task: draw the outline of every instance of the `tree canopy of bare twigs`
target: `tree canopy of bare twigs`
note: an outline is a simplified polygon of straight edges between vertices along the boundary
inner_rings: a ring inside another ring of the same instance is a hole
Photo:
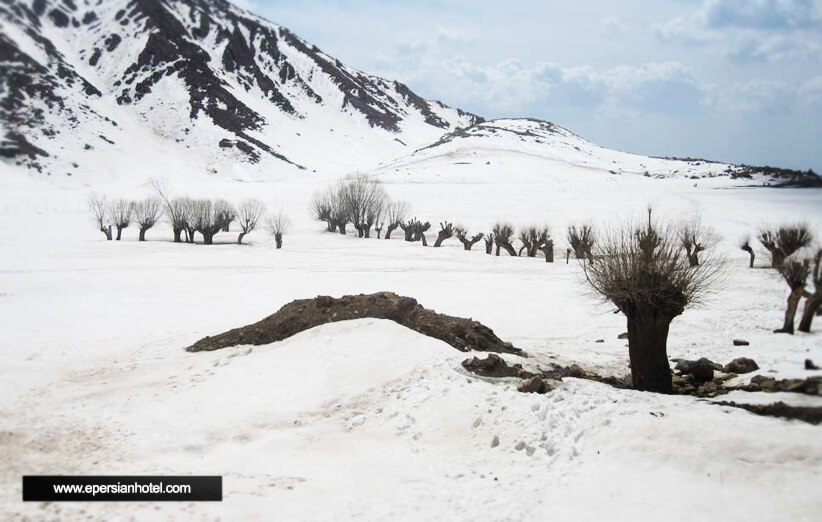
[[[139,241],[145,241],[145,233],[154,226],[160,218],[162,211],[162,203],[160,199],[155,197],[150,197],[133,203],[133,212],[134,218],[138,225],[139,229]]]
[[[88,200],[88,207],[95,224],[101,232],[105,235],[107,240],[112,240],[112,234],[111,225],[109,219],[108,205],[105,197],[94,194],[90,194]]]
[[[243,238],[257,227],[258,222],[262,218],[266,211],[265,204],[258,200],[252,199],[245,199],[237,206],[237,218],[241,231],[237,239],[237,244],[242,244]]]
[[[592,226],[587,224],[577,225],[573,224],[568,227],[567,236],[567,240],[573,251],[576,258],[582,260],[591,257],[592,252],[595,242],[595,234]]]
[[[702,224],[701,219],[697,216],[690,220],[681,224],[677,230],[678,237],[683,249],[685,250],[690,266],[695,266],[699,265],[699,261],[700,253],[705,251],[715,246],[719,241],[719,236],[711,229]]]
[[[399,200],[389,200],[384,215],[384,220],[386,224],[386,228],[385,239],[390,239],[391,233],[399,227],[407,219],[410,214],[411,208],[407,202]]]
[[[111,202],[108,207],[108,214],[110,223],[114,225],[117,230],[116,240],[121,240],[122,230],[128,227],[132,218],[133,206],[131,202],[123,199],[118,199]]]
[[[534,226],[530,226],[519,231],[519,239],[522,245],[519,251],[520,257],[524,252],[527,257],[536,257],[537,253],[541,251],[544,253],[546,262],[553,262],[553,249],[554,245],[551,236],[550,228],[547,226],[538,227]]]
[[[274,236],[277,250],[278,249],[282,248],[283,241],[283,237],[289,230],[291,226],[291,222],[287,215],[281,211],[274,214],[269,215],[268,220],[268,226],[271,234]]]
[[[513,245],[514,231],[515,233],[513,226],[507,223],[499,222],[494,225],[492,232],[494,243],[496,246],[496,256],[500,256],[500,248],[504,249],[511,256],[517,257],[517,253]]]
[[[470,251],[474,245],[484,238],[484,234],[482,233],[476,234],[470,238],[468,238],[468,233],[465,227],[461,226],[454,227],[454,232],[457,238],[462,244],[465,251]]]
[[[717,258],[708,260],[692,268],[683,252],[676,233],[669,227],[653,224],[650,220],[646,226],[628,225],[620,229],[603,231],[594,247],[591,261],[583,264],[586,278],[591,288],[611,302],[627,317],[629,347],[633,385],[640,390],[670,393],[673,388],[667,355],[667,336],[670,322],[690,305],[700,300],[717,282],[723,262]]]
[[[762,244],[770,253],[773,268],[778,268],[786,258],[790,256],[800,249],[810,245],[813,239],[813,234],[807,224],[796,224],[794,225],[787,225],[776,228],[765,228],[759,231],[759,239]]]

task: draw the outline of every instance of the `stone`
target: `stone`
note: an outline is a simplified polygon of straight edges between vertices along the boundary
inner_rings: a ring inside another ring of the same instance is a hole
[[[730,373],[743,374],[755,371],[759,369],[758,364],[753,359],[742,357],[732,360],[731,362],[724,366],[722,371],[726,373]]]
[[[618,335],[618,339],[623,340],[628,339],[628,334],[629,333],[625,332]]]
[[[552,389],[544,381],[541,376],[535,376],[530,378],[523,380],[522,384],[519,386],[518,391],[525,393],[537,393],[542,394],[546,393]]]
[[[734,339],[733,341],[733,345],[736,346],[749,346],[750,344],[748,341],[740,339]]]
[[[814,364],[814,362],[810,359],[805,359],[804,364],[805,369],[808,370],[818,370],[821,368]]]

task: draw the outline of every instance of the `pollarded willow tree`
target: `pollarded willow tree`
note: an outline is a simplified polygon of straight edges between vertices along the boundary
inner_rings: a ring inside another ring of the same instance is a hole
[[[695,266],[699,265],[700,254],[713,247],[719,242],[720,238],[713,230],[703,224],[700,217],[697,216],[689,221],[683,223],[678,227],[677,232],[682,247],[686,252],[690,266]]]
[[[594,291],[613,303],[627,318],[630,364],[634,389],[663,393],[672,393],[672,378],[667,353],[667,338],[671,321],[706,293],[716,281],[722,265],[721,258],[706,259],[697,266],[691,267],[682,249],[676,233],[671,228],[654,224],[650,217],[647,226],[628,225],[620,229],[602,232],[587,262],[583,263],[586,279]]]
[[[277,212],[279,213],[269,215],[268,220],[268,226],[270,233],[274,236],[277,249],[281,249],[283,244],[283,237],[289,230],[291,226],[291,222],[287,215],[282,212]]]
[[[772,268],[779,268],[782,264],[784,260],[799,250],[810,245],[813,240],[813,235],[808,225],[804,224],[782,226],[777,228],[766,228],[761,230],[759,234],[759,239],[763,246],[771,253]]]
[[[822,249],[818,249],[814,258],[814,266],[810,273],[811,283],[814,288],[814,292],[806,294],[806,301],[798,330],[809,334],[812,325],[813,317],[819,313],[822,308]]]
[[[591,257],[593,248],[595,243],[595,234],[592,226],[587,224],[580,225],[569,225],[567,233],[567,240],[573,251],[576,258],[582,260],[587,257]]]
[[[794,321],[799,303],[805,291],[805,287],[808,276],[810,272],[809,260],[805,260],[789,258],[781,263],[777,270],[780,275],[790,288],[790,292],[788,296],[785,316],[782,328],[773,331],[775,333],[783,333],[794,334]]]
[[[105,235],[107,240],[112,240],[112,226],[109,220],[108,205],[105,197],[91,194],[88,199],[88,207],[95,224],[101,232]]]
[[[257,227],[259,221],[266,212],[265,204],[258,200],[250,199],[245,199],[237,206],[237,218],[241,231],[238,236],[237,240],[237,244],[242,244],[243,238]]]
[[[118,199],[108,204],[108,214],[110,223],[113,224],[117,231],[116,240],[120,242],[122,234],[122,230],[126,228],[130,225],[133,214],[133,206],[130,201],[123,199]]]
[[[133,216],[139,228],[139,241],[145,241],[146,232],[154,226],[160,218],[162,211],[162,203],[160,199],[155,197],[150,197],[133,203]]]

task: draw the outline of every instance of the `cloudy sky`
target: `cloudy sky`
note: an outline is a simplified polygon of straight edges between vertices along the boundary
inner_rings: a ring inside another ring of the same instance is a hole
[[[718,160],[822,170],[822,0],[508,0],[350,0],[240,0],[236,2],[289,29],[352,67],[404,82],[421,95],[492,118],[505,117],[534,117],[556,122],[603,146],[646,154],[702,157]]]

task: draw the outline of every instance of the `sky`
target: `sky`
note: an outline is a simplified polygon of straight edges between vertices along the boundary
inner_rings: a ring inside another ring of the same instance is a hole
[[[705,158],[721,161],[822,171],[822,0],[523,0],[506,2],[485,0],[291,0],[235,0],[237,4],[287,28],[349,66],[407,84],[418,94],[489,118],[532,117],[555,122],[604,147],[652,155]]]

